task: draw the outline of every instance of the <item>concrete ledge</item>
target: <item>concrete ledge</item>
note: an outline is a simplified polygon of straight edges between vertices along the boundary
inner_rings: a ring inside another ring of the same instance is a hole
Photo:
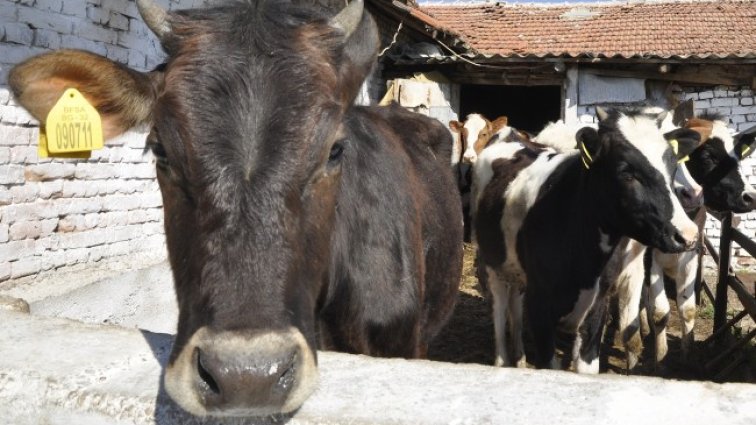
[[[172,403],[160,388],[161,371],[170,350],[171,336],[112,326],[89,325],[65,319],[39,317],[20,313],[0,311],[0,413],[4,424],[157,424],[161,425],[218,423],[247,424],[269,423],[316,424],[604,424],[622,423],[756,424],[756,385],[666,381],[658,378],[627,377],[611,375],[582,376],[567,372],[501,369],[478,365],[457,365],[434,362],[380,359],[326,352],[320,353],[321,379],[319,391],[291,418],[268,418],[255,420],[205,421],[187,415]]]

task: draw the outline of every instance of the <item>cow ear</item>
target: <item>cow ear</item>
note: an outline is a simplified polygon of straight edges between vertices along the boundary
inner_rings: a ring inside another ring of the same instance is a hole
[[[495,119],[492,123],[492,131],[495,132],[507,126],[508,126],[508,117],[506,116],[502,116]]]
[[[735,137],[735,151],[738,156],[741,160],[745,158],[753,152],[754,146],[753,146],[756,139],[756,126],[754,126],[737,134]]]
[[[453,120],[449,122],[449,128],[455,132],[460,132],[464,126],[463,123],[460,122],[455,120]]]
[[[602,107],[598,106],[595,108],[597,119],[598,117],[599,122],[606,120],[609,116],[609,114],[607,110]]]
[[[702,134],[694,129],[684,128],[679,128],[664,134],[665,139],[669,142],[678,160],[683,160],[687,158],[689,154],[693,152],[702,143]]]
[[[30,58],[14,67],[9,74],[9,84],[16,99],[30,114],[44,125],[48,114],[67,88],[76,88],[84,97],[100,114],[104,136],[106,140],[116,136],[133,127],[149,122],[156,97],[154,83],[157,79],[147,74],[143,74],[96,54],[77,50],[61,50]]]
[[[591,127],[585,127],[576,132],[576,139],[578,148],[580,151],[582,162],[586,169],[590,169],[591,166],[601,154],[602,148],[601,140],[597,131]]]
[[[367,77],[376,59],[379,46],[379,33],[376,25],[369,13],[364,13],[364,5],[363,0],[353,0],[329,22],[332,27],[342,32],[344,36],[343,59],[339,69],[342,100],[345,104],[351,104],[356,97],[362,84]]]
[[[676,127],[682,127],[686,121],[694,117],[694,103],[692,99],[690,99],[677,105],[674,110],[672,119],[673,123]]]

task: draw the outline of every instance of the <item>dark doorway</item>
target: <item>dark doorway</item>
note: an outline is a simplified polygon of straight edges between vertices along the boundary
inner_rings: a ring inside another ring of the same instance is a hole
[[[462,85],[460,91],[460,117],[464,118],[471,113],[479,113],[491,120],[503,115],[507,116],[510,126],[533,133],[537,133],[549,122],[561,119],[562,86],[516,86],[494,85]]]

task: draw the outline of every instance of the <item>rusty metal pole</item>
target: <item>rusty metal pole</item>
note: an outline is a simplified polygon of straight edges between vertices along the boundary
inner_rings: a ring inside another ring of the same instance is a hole
[[[720,246],[719,271],[714,308],[714,319],[713,330],[716,332],[727,323],[727,319],[726,315],[727,311],[727,296],[729,281],[729,269],[731,256],[732,228],[732,223],[733,213],[725,213],[721,223]]]

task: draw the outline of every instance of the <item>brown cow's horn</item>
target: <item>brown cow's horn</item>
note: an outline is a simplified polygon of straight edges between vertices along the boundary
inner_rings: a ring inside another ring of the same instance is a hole
[[[171,33],[171,28],[167,18],[168,16],[167,12],[153,0],[136,0],[138,10],[148,28],[161,40]]]
[[[330,20],[330,25],[343,31],[345,40],[347,38],[354,32],[361,21],[364,7],[363,0],[354,0],[349,4]]]

